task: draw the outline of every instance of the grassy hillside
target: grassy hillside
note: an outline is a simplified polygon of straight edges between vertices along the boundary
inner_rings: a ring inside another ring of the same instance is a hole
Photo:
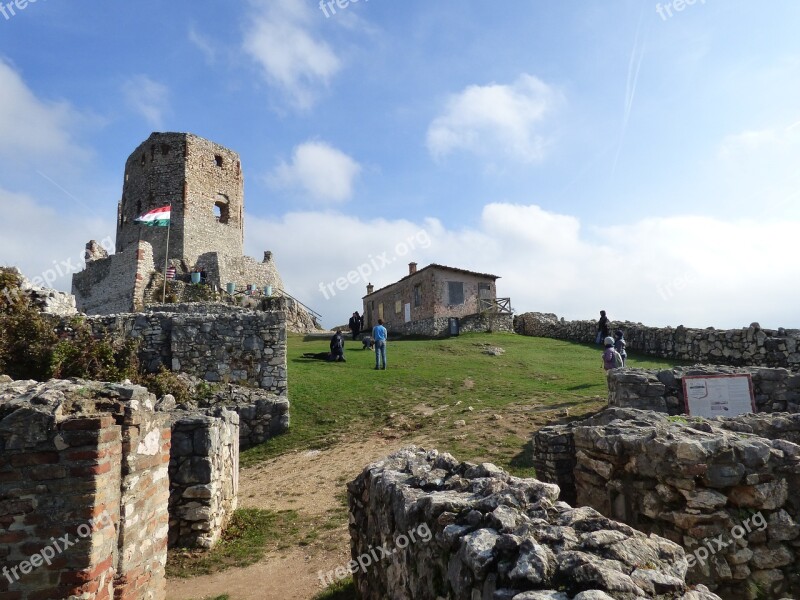
[[[246,465],[295,449],[323,448],[343,438],[374,434],[399,437],[422,433],[440,449],[453,452],[461,459],[491,459],[503,466],[528,471],[519,459],[534,427],[566,416],[565,408],[572,416],[599,408],[605,402],[607,391],[599,347],[509,334],[471,334],[448,339],[389,341],[387,371],[374,371],[374,353],[362,350],[360,342],[346,342],[346,363],[333,363],[303,358],[303,354],[328,351],[328,339],[289,336],[288,347],[289,393],[291,404],[291,432],[244,453],[241,462]],[[667,362],[632,355],[629,366],[648,367],[665,366]],[[498,357],[485,354],[488,347],[500,347],[506,352]]]

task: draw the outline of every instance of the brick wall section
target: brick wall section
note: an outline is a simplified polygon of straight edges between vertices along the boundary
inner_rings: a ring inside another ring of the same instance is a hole
[[[756,322],[747,328],[730,330],[704,329],[647,327],[640,323],[614,322],[611,329],[620,328],[624,330],[628,350],[659,357],[710,364],[722,364],[736,366],[758,366],[800,368],[800,330],[784,329],[763,329]],[[537,313],[526,313],[515,318],[515,332],[524,335],[569,340],[582,343],[595,343],[596,321],[566,321],[553,314]]]
[[[0,598],[26,600],[79,597],[89,599],[160,600],[164,598],[168,480],[166,471],[170,439],[165,417],[154,413],[150,395],[142,388],[80,382],[16,382],[0,385],[0,559],[13,575],[0,577]],[[33,557],[47,555],[54,551],[49,563]],[[25,568],[30,573],[24,573],[22,561],[33,563]]]
[[[610,409],[594,417],[565,426],[546,427],[535,434],[534,441],[536,474],[543,480],[564,485],[561,498],[574,497],[578,504],[593,507],[602,513],[647,533],[657,534],[678,543],[689,552],[702,552],[707,557],[692,564],[686,580],[705,583],[727,600],[796,597],[800,589],[798,549],[800,545],[800,500],[792,493],[800,484],[800,415],[745,415],[732,419],[671,418],[649,411]],[[571,470],[573,489],[567,488]],[[719,538],[725,545],[711,542]]]
[[[127,313],[144,306],[144,290],[154,269],[152,246],[145,242],[128,247],[124,252],[87,263],[83,271],[73,274],[72,285],[72,293],[75,297],[78,310],[90,314],[104,314]]]
[[[169,509],[170,517],[169,546],[210,548],[215,545],[237,506],[239,453],[239,419],[236,413],[223,409],[211,409],[208,416],[189,413],[173,413],[172,446],[170,462],[170,490]]]
[[[609,406],[623,408],[631,408],[663,412],[673,415],[685,414],[685,405],[683,389],[683,376],[696,375],[751,374],[757,413],[783,412],[796,413],[800,412],[800,374],[784,368],[709,366],[697,365],[692,367],[678,367],[673,369],[655,370],[633,369],[616,369],[608,372]]]

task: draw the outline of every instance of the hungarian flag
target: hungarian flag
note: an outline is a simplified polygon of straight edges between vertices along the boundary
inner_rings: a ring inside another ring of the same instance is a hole
[[[136,219],[135,222],[148,226],[158,226],[165,227],[169,225],[170,221],[170,215],[171,207],[167,205],[166,207],[158,208],[148,212]]]

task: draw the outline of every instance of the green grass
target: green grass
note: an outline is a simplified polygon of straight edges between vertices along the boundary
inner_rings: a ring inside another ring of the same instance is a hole
[[[220,542],[210,551],[176,550],[169,553],[167,565],[167,575],[171,577],[190,577],[209,574],[233,567],[246,567],[261,561],[270,544],[284,547],[298,536],[300,531],[299,518],[295,511],[284,511],[276,512],[254,509],[240,509],[235,512]]]
[[[356,600],[355,587],[351,576],[334,583],[318,594],[312,600]]]
[[[288,366],[291,425],[289,432],[243,453],[241,459],[245,467],[292,450],[326,448],[341,439],[373,433],[400,420],[405,430],[426,433],[447,441],[442,432],[443,420],[471,419],[480,414],[501,413],[510,407],[546,410],[585,405],[608,395],[599,347],[556,340],[504,334],[471,334],[448,339],[389,341],[388,346],[388,370],[374,371],[374,353],[361,350],[360,342],[347,341],[345,364],[303,359],[302,354],[328,351],[328,339],[290,335],[288,341]],[[661,367],[673,363],[633,354],[629,358],[630,367]],[[507,352],[501,356],[488,356],[482,352],[484,345],[499,346]],[[430,410],[445,409],[430,416],[414,415],[414,408],[424,404]],[[522,453],[525,440],[510,440]],[[473,407],[474,413],[460,413],[469,406]]]

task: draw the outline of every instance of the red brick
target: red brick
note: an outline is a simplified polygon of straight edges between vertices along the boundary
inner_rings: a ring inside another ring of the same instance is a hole
[[[18,481],[22,478],[18,471],[8,471],[6,472],[0,472],[0,483]]]
[[[70,470],[70,475],[74,477],[83,477],[100,475],[111,471],[111,462],[105,462],[98,465],[81,466],[71,467]]]
[[[11,532],[5,531],[7,532],[0,532],[0,544],[14,544],[25,540],[28,536],[25,532],[21,531],[15,531]]]
[[[60,579],[63,584],[77,584],[82,585],[95,579],[103,572],[110,569],[113,559],[110,555],[108,558],[93,568],[76,572],[68,572],[62,573]]]
[[[11,457],[11,464],[14,466],[26,466],[48,464],[55,464],[59,462],[59,454],[55,452],[41,452],[37,453],[15,455]]]
[[[60,429],[63,431],[73,431],[77,430],[84,431],[95,431],[103,429],[108,426],[102,417],[96,418],[81,418],[71,419],[60,424]]]
[[[39,465],[31,468],[28,472],[30,478],[36,481],[59,479],[65,478],[67,474],[67,468],[63,465]]]

